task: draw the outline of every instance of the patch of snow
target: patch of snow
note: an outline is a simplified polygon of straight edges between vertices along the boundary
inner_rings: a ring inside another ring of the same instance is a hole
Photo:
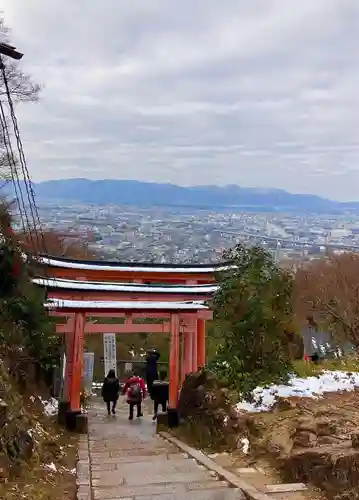
[[[174,301],[162,302],[152,301],[119,301],[83,300],[61,299],[48,299],[48,301],[44,303],[44,307],[48,309],[111,309],[125,310],[129,309],[136,310],[169,310],[173,311],[182,310],[208,310],[209,308],[204,301]]]
[[[242,452],[246,455],[248,455],[249,451],[249,446],[250,444],[248,438],[242,438],[240,441],[240,442],[242,445]]]
[[[45,464],[44,467],[54,472],[57,472],[57,469],[54,463],[52,462],[49,464]]]
[[[324,371],[319,375],[306,378],[299,378],[295,375],[291,375],[288,385],[272,385],[268,387],[257,387],[253,392],[253,404],[246,401],[241,401],[236,405],[236,409],[254,413],[255,412],[265,412],[270,410],[275,403],[278,397],[283,398],[293,397],[312,398],[316,399],[325,393],[329,393],[345,391],[351,391],[359,386],[359,373],[338,371]]]
[[[63,471],[71,474],[74,475],[76,474],[76,468],[73,469],[69,469],[63,466],[61,467],[61,471]]]
[[[58,402],[55,398],[51,398],[48,401],[44,400],[40,397],[39,398],[42,403],[44,407],[44,414],[47,416],[51,417],[57,415],[58,411]]]

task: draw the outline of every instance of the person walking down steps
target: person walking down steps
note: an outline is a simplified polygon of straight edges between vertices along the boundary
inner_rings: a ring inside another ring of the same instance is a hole
[[[166,412],[169,395],[169,383],[166,379],[167,375],[166,371],[161,370],[159,374],[159,379],[154,381],[152,389],[153,393],[154,407],[154,413],[153,420],[157,419],[159,405],[163,406],[161,411]]]
[[[123,393],[126,397],[127,402],[129,406],[129,420],[133,420],[134,414],[134,408],[137,407],[137,418],[142,417],[142,402],[146,395],[146,388],[144,380],[140,377],[135,374],[129,377],[124,386]]]
[[[120,392],[120,386],[118,378],[116,376],[115,372],[112,368],[108,373],[108,374],[104,381],[102,388],[102,397],[107,406],[108,415],[115,415],[116,411],[116,407]]]
[[[146,378],[147,388],[149,396],[153,399],[152,389],[154,381],[158,379],[158,374],[157,363],[160,357],[160,353],[155,349],[150,349],[147,351],[146,364]]]

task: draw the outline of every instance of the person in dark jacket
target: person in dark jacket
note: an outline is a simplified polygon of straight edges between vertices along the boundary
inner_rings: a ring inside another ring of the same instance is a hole
[[[152,389],[153,387],[153,382],[158,379],[157,362],[161,355],[154,349],[150,349],[152,350],[147,351],[146,364],[146,381],[148,394],[150,395],[151,399],[153,399]]]
[[[116,376],[115,372],[112,368],[108,373],[108,374],[104,381],[102,388],[102,395],[103,399],[107,406],[108,415],[115,415],[116,411],[116,407],[120,392],[120,386],[118,378]],[[110,407],[112,402],[112,408]]]
[[[167,404],[169,397],[169,383],[166,379],[167,375],[166,371],[161,370],[159,374],[159,379],[154,381],[152,389],[153,391],[154,409],[154,413],[153,420],[157,419],[159,405],[163,406],[161,411],[166,412],[167,408]]]

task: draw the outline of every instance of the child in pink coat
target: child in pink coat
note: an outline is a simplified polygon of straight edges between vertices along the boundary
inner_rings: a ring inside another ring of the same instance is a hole
[[[134,407],[136,406],[137,410],[137,418],[142,417],[142,402],[146,395],[146,388],[144,380],[140,377],[134,374],[128,378],[124,386],[123,391],[127,398],[127,402],[129,405],[129,420],[133,420]]]

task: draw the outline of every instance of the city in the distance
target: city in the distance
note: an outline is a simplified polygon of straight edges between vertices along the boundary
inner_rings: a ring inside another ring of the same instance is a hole
[[[329,251],[337,253],[359,250],[359,204],[335,202],[312,195],[294,195],[281,190],[266,190],[243,188],[232,186],[222,188],[213,186],[186,188],[171,185],[117,180],[92,181],[84,179],[68,179],[38,183],[33,186],[39,208],[39,214],[45,230],[54,229],[67,237],[69,241],[80,236],[89,242],[89,247],[99,259],[122,261],[143,261],[165,263],[204,263],[220,261],[223,250],[240,241],[265,246],[279,262],[301,263],[323,256]]]

